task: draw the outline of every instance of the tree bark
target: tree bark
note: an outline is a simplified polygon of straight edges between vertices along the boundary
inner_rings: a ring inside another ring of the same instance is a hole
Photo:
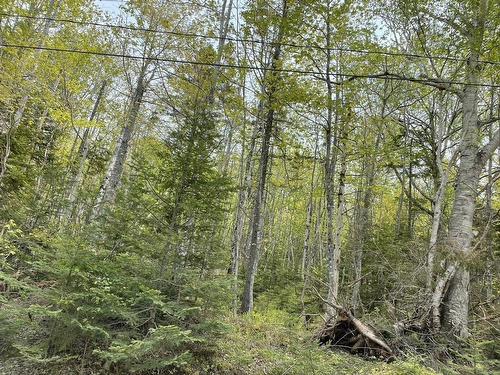
[[[230,272],[233,276],[233,313],[237,314],[238,296],[238,288],[239,266],[243,233],[245,207],[248,196],[248,189],[251,188],[251,160],[253,156],[255,144],[257,126],[255,124],[251,140],[246,162],[245,164],[246,119],[246,110],[244,109],[242,129],[242,139],[240,161],[238,201],[236,211],[231,243],[231,255],[232,255]],[[245,107],[245,103],[246,91],[244,85],[242,91],[243,102]],[[249,183],[249,188],[247,178],[250,178]]]
[[[335,123],[333,116],[334,116],[333,87],[334,83],[331,79],[331,66],[332,60],[330,44],[331,44],[331,9],[328,7],[326,19],[326,71],[325,75],[327,90],[327,114],[325,132],[325,142],[326,146],[325,161],[325,170],[324,174],[325,178],[326,216],[327,238],[327,249],[328,291],[326,300],[330,303],[325,304],[325,310],[327,318],[332,318],[336,312],[332,307],[332,303],[336,303],[338,288],[339,270],[336,261],[336,256],[334,228],[334,181],[337,159],[337,140],[336,127],[337,123],[338,111],[335,111]],[[339,98],[339,89],[335,90],[335,103],[337,103]]]
[[[457,153],[453,154],[450,160],[449,165],[445,170],[443,167],[443,141],[446,135],[445,130],[447,127],[444,120],[445,117],[442,102],[445,99],[440,94],[439,99],[439,110],[438,115],[435,121],[438,121],[437,128],[434,132],[435,152],[434,156],[436,165],[435,185],[437,185],[433,199],[433,209],[431,229],[427,258],[426,287],[426,295],[432,295],[432,282],[434,278],[434,262],[437,250],[437,245],[442,218],[446,189],[448,182],[450,169],[454,166]],[[437,126],[434,122],[433,126]]]
[[[261,233],[262,229],[262,213],[268,169],[269,155],[271,140],[274,126],[275,102],[277,73],[273,70],[270,74],[271,76],[267,99],[267,113],[262,138],[262,142],[259,166],[259,172],[257,188],[255,196],[252,218],[252,226],[250,236],[249,256],[246,273],[247,273],[241,309],[241,312],[245,313],[253,310],[253,290],[258,263]],[[288,11],[288,4],[287,0],[283,0],[283,5],[281,18],[277,40],[275,43],[271,66],[275,70],[281,57],[281,45],[284,35],[285,22]]]
[[[485,191],[486,197],[486,207],[485,205],[488,226],[486,231],[488,231],[486,236],[487,242],[486,248],[487,252],[486,273],[486,300],[488,303],[492,301],[493,295],[494,261],[494,231],[489,224],[493,221],[494,211],[492,206],[493,188],[493,184],[494,184],[492,171],[493,165],[493,154],[488,160],[487,170],[488,180]],[[490,115],[493,119],[494,103],[494,91],[492,87],[491,92]],[[489,133],[489,142],[492,138],[492,129],[490,126]]]
[[[145,79],[146,63],[142,68],[137,80],[131,102],[126,116],[125,125],[117,142],[114,154],[106,172],[92,215],[92,217],[99,217],[105,205],[114,202],[122,176],[131,141],[135,129],[139,111],[146,86]]]
[[[341,238],[344,222],[345,200],[345,179],[347,166],[346,159],[347,158],[345,146],[346,128],[345,130],[346,124],[344,121],[343,126],[342,135],[340,136],[339,149],[340,163],[339,182],[337,198],[337,202],[334,227],[333,260],[333,279],[329,279],[329,290],[331,290],[330,301],[336,301],[338,296],[339,286],[339,277],[341,253]],[[330,314],[329,316],[334,316]]]
[[[457,271],[449,278],[449,287],[443,299],[443,329],[461,337],[468,337],[469,294],[470,274],[464,262],[471,253],[473,236],[473,220],[480,174],[486,162],[491,155],[500,145],[500,137],[498,130],[488,145],[480,149],[480,132],[478,120],[478,89],[477,85],[481,68],[479,61],[489,3],[489,0],[481,0],[474,23],[474,28],[469,30],[470,34],[469,38],[470,54],[467,62],[465,78],[466,82],[462,98],[462,139],[460,143],[460,161],[457,178],[455,195],[450,218],[446,243],[449,250],[458,261]]]
[[[370,228],[370,218],[373,200],[373,186],[375,179],[375,157],[372,153],[371,155],[366,155],[364,163],[365,166],[364,177],[365,182],[361,186],[362,191],[357,198],[356,209],[354,216],[355,224],[353,222],[354,232],[351,237],[354,245],[354,281],[351,298],[351,304],[354,314],[356,315],[361,305],[360,288],[361,290],[363,256]],[[380,132],[377,136],[374,147],[375,151],[378,147],[380,142]]]

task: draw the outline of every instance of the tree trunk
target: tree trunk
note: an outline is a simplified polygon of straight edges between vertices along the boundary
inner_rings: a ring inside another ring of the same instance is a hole
[[[339,182],[337,198],[337,203],[334,227],[334,239],[333,258],[333,262],[335,273],[333,276],[335,278],[329,280],[329,287],[332,292],[331,296],[331,300],[336,300],[338,295],[339,285],[340,258],[341,256],[341,238],[344,222],[345,200],[345,180],[347,164],[346,159],[345,139],[346,135],[345,129],[346,125],[344,121],[343,125],[344,129],[343,129],[339,144],[340,163]]]
[[[441,174],[441,176],[438,189],[434,196],[434,204],[430,237],[429,242],[429,247],[427,257],[426,284],[427,295],[432,291],[432,283],[434,271],[434,261],[436,253],[436,248],[438,239],[439,229],[441,221],[447,183],[448,183],[448,174]],[[438,161],[439,164],[442,161]]]
[[[229,23],[232,11],[233,0],[223,0],[222,7],[220,12],[219,25],[219,31],[216,59],[216,64],[220,64],[222,60],[223,51],[225,44],[229,27]],[[215,97],[215,93],[221,72],[222,66],[216,66],[212,71],[212,75],[211,79],[212,83],[209,90],[207,97],[207,103],[210,105],[214,103]]]
[[[250,236],[250,244],[246,280],[243,296],[241,311],[245,313],[253,310],[253,289],[258,263],[260,242],[262,227],[262,214],[267,176],[271,138],[273,131],[275,107],[274,98],[277,89],[276,85],[277,73],[273,70],[270,74],[272,75],[267,100],[267,112],[262,139],[258,181],[255,197],[252,218],[252,226]],[[283,7],[279,29],[271,64],[272,68],[276,69],[281,56],[281,44],[284,34],[285,20],[287,16],[288,8],[287,0],[283,0]]]
[[[50,27],[54,21],[52,20],[57,16],[58,9],[61,4],[61,0],[55,1],[57,0],[50,0],[48,8],[48,16],[45,21],[43,28],[41,32],[42,40],[38,43],[38,47],[43,47],[43,37],[47,36],[49,32]],[[10,131],[14,131],[20,124],[24,114],[29,99],[29,95],[25,94],[21,99],[19,103],[18,108],[15,113],[13,117],[13,123]],[[30,77],[35,73],[38,68],[38,59],[37,64],[33,65],[30,71],[26,76]],[[36,50],[36,55],[40,55],[43,50]]]
[[[457,177],[455,195],[449,223],[446,245],[458,262],[457,271],[450,277],[448,290],[443,299],[443,329],[461,337],[468,337],[469,293],[470,274],[464,262],[471,253],[472,249],[473,229],[473,219],[475,210],[477,190],[481,171],[488,159],[500,144],[500,135],[498,131],[488,145],[480,149],[480,132],[478,120],[478,88],[475,84],[479,83],[480,66],[479,59],[488,9],[489,0],[481,0],[479,6],[474,28],[470,30],[469,42],[470,46],[470,55],[467,61],[466,73],[465,77],[466,83],[462,98],[462,139],[460,143],[460,161]]]
[[[438,121],[437,127],[437,131],[434,131],[435,137],[435,159],[437,171],[437,176],[435,176],[435,185],[437,185],[433,199],[433,204],[432,221],[427,258],[426,287],[426,295],[432,295],[432,283],[434,276],[434,261],[436,254],[436,250],[439,234],[440,225],[442,220],[443,207],[445,202],[445,196],[449,175],[450,169],[455,163],[455,153],[451,159],[448,168],[444,169],[442,164],[443,162],[443,140],[446,134],[445,133],[446,126],[443,106],[441,102],[445,99],[440,94],[439,99],[439,111],[435,121]]]
[[[88,126],[84,131],[81,141],[78,153],[77,168],[71,171],[71,179],[69,187],[67,191],[67,205],[62,214],[63,217],[70,218],[74,212],[78,189],[81,185],[83,180],[85,163],[88,156],[91,126]],[[97,95],[93,108],[89,117],[89,124],[93,122],[98,112],[99,106],[102,99],[107,82],[105,80],[101,86]]]
[[[247,187],[245,183],[248,185],[247,179],[251,176],[251,160],[253,156],[255,144],[257,126],[255,124],[251,140],[246,163],[245,162],[246,120],[246,111],[244,108],[241,138],[242,139],[239,172],[239,186],[238,201],[235,215],[235,219],[231,244],[231,250],[232,258],[230,272],[233,276],[233,313],[237,314],[238,294],[238,287],[239,267],[244,221],[244,213],[247,197]],[[242,91],[243,102],[245,108],[245,101],[246,93],[245,86],[243,86]],[[250,188],[251,186],[251,177],[250,179]]]
[[[307,207],[307,212],[305,234],[304,239],[302,260],[301,271],[301,277],[305,284],[305,275],[307,272],[307,267],[309,263],[308,259],[309,253],[309,247],[311,228],[313,213],[313,194],[315,187],[315,183],[314,185],[315,178],[316,162],[318,149],[319,133],[317,133],[315,142],[314,157],[310,184],[309,197]]]
[[[325,131],[325,142],[326,146],[325,161],[325,170],[324,174],[325,178],[326,216],[327,238],[327,247],[328,291],[326,300],[331,303],[324,304],[327,318],[332,318],[335,314],[335,309],[331,307],[336,301],[337,297],[339,273],[338,265],[336,263],[334,225],[334,181],[337,158],[337,147],[336,127],[337,123],[338,111],[335,112],[335,124],[333,117],[334,108],[333,95],[333,83],[331,80],[331,67],[332,59],[330,46],[331,42],[331,9],[327,9],[326,24],[326,71],[325,75],[327,88],[327,115]],[[335,98],[337,104],[339,97],[339,91],[337,88]]]
[[[351,237],[354,244],[354,281],[351,299],[351,305],[355,316],[361,304],[360,290],[362,279],[362,268],[363,256],[371,224],[370,215],[371,215],[373,200],[373,187],[375,179],[376,165],[376,159],[374,154],[366,154],[364,162],[364,183],[362,183],[362,190],[357,199],[359,199],[356,205],[356,211],[354,217],[355,223],[353,224],[354,228],[354,232]],[[374,150],[378,149],[381,139],[380,131],[375,139]],[[382,120],[385,116],[385,99],[382,111]]]
[[[494,218],[494,211],[492,206],[493,188],[493,184],[494,184],[492,171],[493,165],[493,155],[488,160],[487,170],[488,180],[485,191],[486,197],[486,201],[487,231],[486,239],[487,245],[486,244],[487,251],[486,274],[486,300],[488,303],[492,301],[493,297],[494,265],[494,247],[495,239],[494,241],[495,232],[491,225]],[[494,115],[493,111],[494,109],[494,91],[492,87],[491,91],[490,116],[492,119]],[[492,129],[490,126],[489,133],[489,142],[492,138]]]
[[[106,172],[105,178],[101,187],[97,201],[92,214],[93,217],[97,217],[101,214],[102,210],[106,204],[113,203],[115,199],[121,179],[129,150],[130,144],[136,125],[138,115],[145,89],[145,76],[146,66],[143,66],[139,75],[137,81],[127,115],[125,125],[117,142],[114,154]]]

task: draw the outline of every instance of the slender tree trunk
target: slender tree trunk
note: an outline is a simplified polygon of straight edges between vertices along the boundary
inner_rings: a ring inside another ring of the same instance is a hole
[[[249,312],[253,310],[253,288],[257,269],[260,243],[259,239],[262,228],[262,209],[264,198],[264,191],[266,184],[270,144],[273,125],[274,110],[270,109],[268,113],[264,130],[259,167],[259,173],[257,190],[255,194],[254,206],[252,215],[253,219],[250,240],[249,256],[246,281],[241,310],[243,312]]]
[[[245,104],[246,92],[245,87],[243,84],[242,95],[244,108],[241,137],[242,138],[239,171],[239,187],[238,200],[231,243],[231,250],[232,258],[230,272],[233,276],[233,314],[237,314],[238,298],[238,287],[239,267],[244,221],[244,213],[247,197],[247,193],[245,185],[246,179],[251,173],[251,160],[247,160],[246,165],[245,163],[246,131],[246,113]],[[250,147],[247,158],[252,158],[255,144],[255,138],[252,133],[251,147]]]
[[[344,222],[345,200],[345,179],[347,166],[346,159],[347,158],[345,144],[345,131],[346,123],[343,124],[344,129],[340,138],[339,146],[340,162],[339,182],[337,198],[337,203],[334,227],[334,238],[333,261],[335,272],[333,280],[329,280],[329,285],[332,291],[332,300],[336,300],[338,296],[339,286],[340,258],[341,260],[341,238]]]
[[[146,65],[142,68],[138,77],[130,105],[126,116],[125,125],[117,142],[114,154],[109,165],[101,187],[97,201],[92,214],[93,217],[97,217],[101,214],[102,210],[106,204],[113,203],[115,199],[121,179],[128,154],[131,141],[136,125],[138,115],[145,89],[145,81]]]
[[[220,172],[223,176],[227,176],[229,165],[230,163],[233,138],[234,131],[235,129],[235,125],[233,121],[228,119],[227,123],[228,129],[228,134],[226,144],[224,148],[224,152],[222,158],[219,170]]]
[[[404,197],[405,195],[403,187],[401,187],[401,191],[398,200],[398,207],[396,215],[396,225],[395,230],[396,238],[400,238],[402,233],[402,225],[403,209]]]
[[[220,14],[219,23],[219,34],[216,59],[216,64],[221,64],[223,52],[229,28],[229,22],[231,17],[233,2],[233,0],[223,0],[222,7]],[[221,66],[216,66],[212,71],[212,80],[213,84],[211,85],[209,90],[207,103],[212,104],[215,99],[215,93],[217,85],[221,72]]]
[[[371,215],[373,200],[373,186],[375,181],[376,163],[376,159],[374,154],[366,154],[364,162],[364,181],[361,185],[362,193],[361,191],[358,197],[359,200],[356,205],[356,211],[354,217],[355,223],[353,224],[354,232],[351,237],[354,244],[354,280],[351,298],[351,304],[354,314],[358,312],[361,302],[360,292],[362,280],[362,267],[364,251],[370,230],[371,224]],[[373,150],[377,150],[380,144],[381,138],[380,132],[377,134]],[[385,100],[382,112],[382,121],[385,116]],[[365,139],[368,137],[365,134]]]
[[[426,285],[427,295],[432,291],[432,283],[434,271],[434,261],[436,254],[436,248],[438,239],[440,223],[441,223],[446,188],[448,181],[448,174],[443,174],[440,179],[439,186],[434,196],[434,205],[431,228],[427,258]]]
[[[260,239],[262,235],[262,211],[264,204],[265,189],[266,185],[268,171],[269,155],[271,144],[271,138],[274,127],[274,120],[275,108],[274,97],[277,89],[276,84],[277,75],[275,71],[270,72],[272,76],[267,98],[267,111],[262,138],[262,142],[259,166],[259,172],[257,188],[255,196],[252,218],[253,218],[252,227],[250,237],[249,260],[248,260],[246,280],[243,296],[241,311],[245,313],[253,310],[253,290],[259,257]],[[285,20],[288,12],[288,5],[287,0],[283,0],[283,7],[277,40],[275,44],[271,67],[275,70],[281,57],[281,45],[284,35]]]
[[[408,194],[408,213],[407,217],[408,223],[407,222],[408,228],[408,238],[411,239],[413,238],[413,198],[413,160],[412,162],[413,154],[413,139],[410,135],[410,144],[409,155],[410,159],[408,171],[408,190],[407,188]]]
[[[315,185],[314,187],[315,178],[316,164],[318,149],[319,133],[317,133],[315,142],[314,157],[310,184],[309,197],[307,207],[307,212],[305,234],[304,239],[302,259],[301,272],[301,277],[305,284],[305,275],[307,272],[307,267],[309,263],[308,259],[309,255],[309,248],[311,229],[312,220],[313,214],[313,196]]]
[[[77,194],[78,190],[82,183],[84,175],[85,164],[88,155],[90,142],[91,128],[89,125],[84,131],[79,148],[76,169],[72,168],[70,172],[72,174],[69,186],[67,192],[67,205],[65,209],[62,213],[62,217],[70,218],[74,212],[76,207]],[[94,120],[98,112],[99,106],[101,102],[107,82],[105,80],[101,86],[95,100],[94,105],[88,120],[90,125]]]
[[[50,27],[54,21],[52,19],[56,17],[61,1],[59,0],[50,0],[48,8],[48,16],[44,24],[43,28],[41,32],[42,40],[38,43],[38,47],[42,47],[44,43],[43,38],[48,35]],[[29,95],[25,94],[21,99],[18,106],[13,118],[13,122],[12,126],[11,131],[14,131],[20,124],[27,106]],[[33,65],[30,72],[26,75],[31,78],[38,68],[38,59],[37,63]],[[36,50],[37,57],[43,51],[39,50]]]
[[[336,130],[338,111],[335,112],[335,123],[334,120],[333,82],[331,80],[331,67],[332,59],[330,46],[331,42],[331,24],[330,26],[331,10],[329,7],[326,19],[326,66],[327,104],[327,115],[325,131],[325,141],[326,145],[325,162],[325,170],[324,174],[325,178],[326,214],[327,240],[327,250],[328,288],[327,301],[336,305],[338,287],[339,271],[338,266],[335,261],[336,257],[335,251],[334,218],[334,181],[337,158],[337,143]],[[335,314],[335,310],[331,304],[326,304],[325,309],[327,318],[332,318]],[[335,95],[335,103],[337,103],[339,98],[339,91],[337,88]]]
[[[434,132],[436,145],[435,158],[437,170],[437,177],[438,182],[433,199],[433,210],[431,230],[427,258],[426,287],[426,295],[432,295],[432,282],[434,278],[434,260],[436,255],[439,232],[445,200],[446,187],[447,187],[450,168],[454,163],[455,156],[453,157],[448,168],[444,169],[442,164],[443,152],[443,140],[445,136],[445,132],[446,126],[443,105],[442,106],[443,97],[439,96],[439,112],[437,118],[437,131]]]
[[[316,263],[323,264],[323,243],[322,239],[323,223],[322,218],[323,220],[323,199],[318,199],[316,204],[317,210],[315,228],[315,244],[313,253],[314,257],[311,261],[311,265],[314,265],[316,260]]]
[[[491,302],[493,298],[493,284],[494,270],[493,272],[494,264],[494,235],[495,235],[492,222],[494,217],[494,211],[492,207],[493,187],[493,176],[492,172],[493,164],[493,154],[488,160],[487,170],[488,176],[488,180],[485,191],[486,197],[486,211],[488,227],[487,228],[488,232],[486,236],[487,259],[486,266],[486,301]],[[491,93],[490,112],[490,117],[494,116],[493,109],[494,111],[494,92],[492,87]],[[492,129],[490,126],[489,133],[489,140],[491,143],[492,135]]]

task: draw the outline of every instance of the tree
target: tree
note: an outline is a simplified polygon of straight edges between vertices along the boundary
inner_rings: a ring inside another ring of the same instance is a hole
[[[481,0],[471,4],[469,9],[471,19],[467,21],[462,19],[465,24],[464,28],[450,19],[435,16],[438,20],[451,24],[453,28],[465,38],[469,54],[466,64],[464,78],[466,83],[463,92],[459,94],[462,105],[462,137],[459,147],[460,153],[455,192],[446,240],[446,244],[452,258],[447,267],[444,276],[438,281],[433,298],[434,303],[441,300],[443,304],[443,327],[464,338],[468,333],[469,293],[470,274],[464,262],[472,254],[473,222],[476,203],[476,195],[480,175],[487,161],[500,145],[500,133],[498,129],[488,144],[482,145],[480,133],[481,123],[478,116],[478,85],[481,68],[480,57],[482,53],[485,35],[485,26],[491,10],[489,0]],[[450,283],[445,294],[441,285]],[[433,323],[438,323],[436,318]]]
[[[265,73],[265,80],[268,87],[264,87],[266,97],[265,102],[265,109],[266,113],[263,125],[262,142],[259,163],[258,181],[253,208],[250,235],[249,258],[248,262],[246,279],[241,308],[241,312],[250,312],[253,308],[253,291],[255,279],[257,271],[261,233],[262,229],[262,210],[264,206],[264,202],[266,183],[268,171],[269,155],[272,135],[274,128],[274,119],[276,107],[275,99],[279,77],[275,71],[278,67],[282,56],[282,49],[281,45],[284,38],[289,5],[287,0],[283,0],[279,24],[270,66],[272,70]]]

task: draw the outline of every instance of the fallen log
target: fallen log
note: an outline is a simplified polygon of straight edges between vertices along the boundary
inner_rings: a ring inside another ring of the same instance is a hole
[[[390,361],[395,359],[394,353],[387,343],[375,333],[373,329],[362,322],[358,319],[347,309],[342,306],[329,302],[321,298],[324,302],[338,310],[338,318],[333,322],[330,320],[326,321],[324,327],[318,332],[317,337],[321,345],[328,345],[348,351],[353,354],[357,354],[369,357],[375,357]]]

